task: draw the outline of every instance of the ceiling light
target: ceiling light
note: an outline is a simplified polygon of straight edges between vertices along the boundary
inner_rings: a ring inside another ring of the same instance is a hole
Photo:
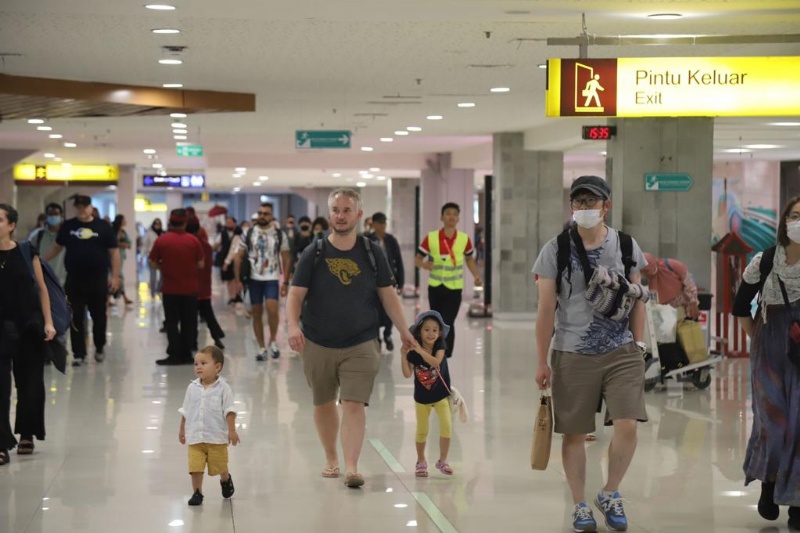
[[[145,454],[153,454],[154,452],[154,450],[146,449],[148,450],[142,450],[142,453]]]
[[[231,190],[234,192],[237,192],[241,190],[241,188],[239,187],[235,187]]]
[[[177,9],[175,8],[177,7],[171,5],[161,4],[148,4],[144,6],[144,7],[148,9],[155,10],[169,11]]]
[[[39,131],[52,131],[52,127],[48,126],[38,126],[37,129]]]
[[[426,117],[429,120],[442,120],[443,118],[443,116],[439,115],[430,115]]]
[[[183,141],[187,140],[188,137],[185,135],[174,135],[173,138],[175,140]]]
[[[735,148],[731,149],[726,149],[722,150],[723,152],[728,153],[740,153],[738,154],[744,153],[748,153],[752,151],[752,150],[741,148]]]
[[[406,523],[407,528],[408,527],[417,527],[417,521],[415,520],[411,520]]]
[[[388,142],[393,142],[394,139],[391,137],[383,137],[379,139],[381,142],[390,143]]]
[[[49,138],[54,139],[60,139],[64,136],[60,134],[51,134],[50,133]]]
[[[261,184],[261,182],[259,181],[254,181],[253,184],[253,186],[260,186]]]
[[[368,169],[370,170],[368,171],[373,172],[379,172],[381,169],[378,167],[372,167]]]
[[[55,154],[51,153],[45,153],[44,152],[43,157],[48,158],[55,158]]]
[[[166,83],[161,85],[164,88],[183,88],[183,84],[179,83]]]
[[[150,31],[155,34],[179,34],[181,30],[175,29],[169,29],[163,28],[165,29],[154,29]]]
[[[176,146],[189,146],[191,143],[180,141],[182,142],[175,142]]]
[[[188,127],[185,123],[179,122],[175,122],[171,124],[172,129],[173,128],[188,128]]]
[[[165,170],[162,169],[158,171],[158,174],[162,176],[166,176],[166,170]]]
[[[55,157],[57,158],[54,158],[54,161],[58,162],[62,162],[63,160],[63,159],[59,157]]]
[[[408,506],[408,504],[402,503],[397,503],[399,504],[394,504],[394,507],[397,508],[407,508]]]
[[[65,162],[63,163],[62,164],[63,167],[68,167],[66,168],[72,167],[72,164],[70,163]]]
[[[145,154],[151,155],[156,153],[156,151],[157,150],[148,148],[149,149],[144,149],[143,152]]]
[[[409,133],[408,131],[399,130],[394,132],[394,134],[397,136],[404,136],[409,135]]]
[[[187,114],[183,113],[179,113],[175,112],[177,113],[171,113],[170,116],[172,118],[186,118],[187,116]]]
[[[342,176],[342,174],[337,172],[336,172],[332,174],[332,177],[337,178]]]
[[[375,178],[373,174],[365,174],[361,176],[363,177],[362,178],[367,180]]]
[[[167,524],[171,527],[179,527],[184,526],[184,521],[182,520],[174,520]]]
[[[174,129],[173,132],[173,134],[181,135],[185,135],[189,132],[188,131],[187,129]]]
[[[269,178],[268,176],[262,175],[261,177],[260,175],[258,179],[261,181],[265,181],[269,180]]]
[[[366,183],[362,181],[356,183],[356,186],[360,188],[366,187]]]
[[[476,106],[476,104],[471,102],[461,102],[463,103],[458,103],[458,107],[461,108],[471,108]]]
[[[385,176],[377,176],[376,180],[377,179],[379,181],[386,181],[387,179],[387,177]]]
[[[506,87],[494,87],[496,88],[492,88],[489,90],[493,93],[503,93],[510,92],[510,88]]]
[[[365,146],[361,147],[361,150],[367,152],[371,152],[375,149],[372,148],[374,147]]]
[[[750,145],[745,145],[745,148],[754,149],[771,149],[778,148],[782,147],[780,145],[770,144],[752,144]]]
[[[165,65],[180,65],[184,62],[183,61],[179,59],[161,59],[160,58],[159,63]]]
[[[658,13],[654,14],[647,15],[648,18],[660,20],[672,20],[682,18],[683,14],[673,13]]]
[[[241,178],[243,175],[239,173],[235,173],[231,176],[234,178]]]
[[[244,167],[237,167],[236,166],[235,171],[239,173],[243,173],[246,172],[247,169]]]
[[[546,69],[547,68],[547,64],[545,63],[541,63],[543,64],[537,64],[538,68],[542,69]]]
[[[774,122],[773,123],[769,123],[767,124],[771,126],[788,127],[800,127],[800,122]]]
[[[420,127],[414,126],[410,126],[406,128],[409,132],[418,132],[422,131],[422,128]]]
[[[30,124],[43,124],[45,120],[41,119],[28,119],[27,123]]]
[[[77,146],[77,144],[76,143],[68,142],[64,142],[63,145],[66,148],[76,148]]]
[[[163,164],[159,163],[153,163],[152,166],[153,168],[157,168],[158,169],[163,168]]]

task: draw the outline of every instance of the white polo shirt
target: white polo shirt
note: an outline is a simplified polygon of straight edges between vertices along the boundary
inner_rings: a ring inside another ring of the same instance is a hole
[[[203,443],[212,444],[228,444],[228,429],[226,418],[228,413],[235,413],[232,390],[228,384],[221,378],[209,387],[204,387],[199,377],[191,382],[187,389],[183,405],[179,410],[186,420],[185,431],[186,443],[190,445]]]

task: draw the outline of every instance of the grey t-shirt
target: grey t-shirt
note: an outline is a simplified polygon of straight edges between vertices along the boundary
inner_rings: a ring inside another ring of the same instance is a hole
[[[634,341],[628,320],[614,321],[594,313],[584,295],[586,283],[574,243],[570,240],[572,273],[568,280],[568,269],[563,273],[556,315],[555,336],[552,349],[588,355],[601,355]],[[599,264],[617,273],[624,274],[618,232],[612,228],[608,228],[608,234],[603,244],[595,249],[587,249],[588,260],[593,267]],[[533,267],[533,272],[543,279],[555,279],[557,274],[557,239],[553,238],[543,247]],[[633,257],[636,265],[631,269],[631,273],[637,272],[648,264],[637,243],[633,239]]]
[[[308,288],[302,315],[302,327],[304,335],[315,344],[330,348],[348,348],[376,338],[379,323],[378,312],[380,304],[377,288],[394,286],[394,278],[384,254],[380,247],[373,243],[370,244],[377,266],[377,277],[369,259],[363,238],[359,236],[353,250],[339,251],[325,239],[320,259],[316,258],[316,242],[309,245],[300,256],[292,282],[295,286]]]

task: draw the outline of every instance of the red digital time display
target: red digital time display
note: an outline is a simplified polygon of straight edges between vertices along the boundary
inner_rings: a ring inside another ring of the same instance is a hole
[[[582,126],[582,138],[585,140],[610,140],[616,133],[616,126]]]

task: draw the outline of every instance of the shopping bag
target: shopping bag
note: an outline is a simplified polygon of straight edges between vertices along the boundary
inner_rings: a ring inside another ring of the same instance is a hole
[[[661,343],[672,343],[676,342],[676,332],[678,321],[678,310],[668,305],[658,304],[651,303],[651,306],[656,337],[656,342]]]
[[[547,393],[541,393],[539,409],[536,417],[531,455],[531,467],[535,470],[546,470],[549,461],[551,450],[553,426],[552,397]]]
[[[697,321],[685,320],[678,325],[677,333],[678,339],[686,354],[690,364],[701,362],[708,359],[708,351],[705,342],[704,336],[700,325]]]

